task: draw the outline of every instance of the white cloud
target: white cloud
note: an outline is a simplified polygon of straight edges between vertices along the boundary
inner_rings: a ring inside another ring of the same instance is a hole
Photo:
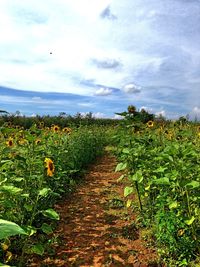
[[[119,119],[119,120],[124,118],[124,117],[117,114],[115,114],[113,118],[114,119]]]
[[[104,96],[111,95],[112,94],[112,90],[108,88],[101,88],[97,90],[96,89],[95,95],[98,96]]]
[[[95,112],[97,113],[93,113],[92,116],[95,118],[105,118],[105,114],[101,112]]]
[[[138,86],[133,83],[132,83],[125,85],[123,89],[125,93],[131,94],[138,93],[141,91],[141,87]]]
[[[195,119],[200,120],[200,106],[198,107],[199,106],[195,106],[192,110],[189,115],[189,116],[193,121]]]
[[[163,5],[163,0],[129,0],[125,1],[121,0],[114,1],[110,0],[28,0],[0,0],[0,30],[1,34],[0,51],[0,85],[25,90],[29,90],[41,92],[63,92],[90,96],[111,95],[110,98],[117,97],[119,102],[123,93],[126,100],[130,102],[131,94],[142,92],[136,96],[139,105],[149,106],[161,103],[168,114],[166,106],[173,105],[179,112],[185,112],[195,106],[199,108],[200,90],[200,63],[200,42],[199,33],[200,5],[194,1],[177,1],[169,0]],[[94,80],[94,87],[81,84],[81,80]],[[116,96],[109,88],[121,88],[122,93]],[[153,88],[160,87],[172,88],[164,94],[161,89],[157,92]],[[43,99],[28,99],[25,103],[37,101],[42,103]],[[95,85],[105,85],[105,88],[99,88],[94,94]],[[170,101],[179,89],[181,100],[177,97]],[[95,63],[90,59],[96,59]]]
[[[88,103],[90,102],[86,103],[82,102],[84,103],[79,103],[76,105],[83,107],[93,107],[95,105],[92,103]]]
[[[166,117],[166,111],[164,110],[160,110],[162,111],[158,111],[154,114],[158,117],[161,116],[163,117]]]

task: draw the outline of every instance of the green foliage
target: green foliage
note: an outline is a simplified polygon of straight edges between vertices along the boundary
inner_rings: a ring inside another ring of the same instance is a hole
[[[161,122],[160,121],[145,125],[141,125],[139,131],[135,131],[135,124],[130,123],[124,128],[124,132],[120,129],[118,140],[118,151],[116,153],[119,159],[119,163],[116,169],[120,171],[122,165],[123,172],[123,180],[125,184],[124,195],[127,199],[127,205],[130,207],[129,197],[136,192],[138,196],[138,201],[143,219],[143,223],[148,227],[153,228],[159,254],[167,266],[189,266],[189,262],[193,260],[199,255],[200,239],[200,154],[200,126],[183,120],[177,123]],[[128,182],[124,177],[128,177]],[[126,166],[125,170],[123,166]]]
[[[17,249],[17,255],[9,258],[9,263],[19,266],[23,265],[24,256],[28,253],[34,253],[42,255],[45,249],[44,241],[36,242],[36,235],[40,234],[44,234],[48,235],[52,233],[56,222],[59,220],[59,215],[53,207],[56,202],[61,198],[74,190],[74,186],[80,181],[88,164],[94,161],[97,156],[100,156],[106,143],[106,134],[107,128],[88,126],[80,126],[77,128],[65,128],[62,130],[57,124],[50,128],[45,127],[43,123],[40,125],[34,125],[28,130],[14,128],[10,125],[4,126],[0,128],[0,238],[3,242],[8,239],[10,243],[9,247],[10,256]],[[0,262],[7,263],[5,254],[0,247]],[[21,252],[21,257],[19,258]]]

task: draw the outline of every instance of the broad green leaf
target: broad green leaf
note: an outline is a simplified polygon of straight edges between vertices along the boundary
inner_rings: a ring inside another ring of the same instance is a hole
[[[51,190],[50,188],[44,188],[39,191],[39,196],[40,196],[44,197],[48,195]]]
[[[150,190],[151,184],[150,184],[144,188],[146,189],[144,190],[149,191]]]
[[[13,181],[20,182],[24,180],[24,178],[17,177],[12,179],[15,180]]]
[[[130,150],[128,148],[124,148],[122,151],[122,153],[126,154],[130,154]]]
[[[143,180],[143,176],[141,171],[137,171],[134,175],[130,175],[129,178],[133,181],[138,181],[136,182],[141,183]]]
[[[51,209],[47,209],[47,210],[42,211],[42,214],[47,217],[52,219],[59,220],[60,219],[59,215],[55,210]]]
[[[44,253],[44,246],[42,244],[38,243],[39,244],[36,244],[31,248],[32,252],[39,255],[43,255]]]
[[[191,182],[186,184],[187,187],[192,187],[193,189],[196,188],[200,187],[200,183],[197,181],[193,181],[195,180],[191,181]]]
[[[128,199],[126,205],[127,209],[128,208],[131,206],[132,202],[132,200]]]
[[[179,202],[175,201],[173,202],[169,205],[169,209],[177,208],[178,207],[178,203]]]
[[[166,167],[162,167],[160,166],[159,168],[154,171],[154,172],[159,173],[163,173],[167,168]]]
[[[35,234],[36,232],[37,234],[37,228],[36,228],[32,226],[25,226],[23,227],[27,234],[27,235],[31,236]]]
[[[121,171],[126,169],[127,165],[127,163],[121,163],[123,162],[119,163],[116,167],[115,172]]]
[[[133,193],[134,189],[135,188],[131,187],[128,186],[124,188],[124,197],[126,197],[132,193]]]
[[[185,223],[188,225],[190,225],[194,222],[195,218],[196,217],[192,216],[191,219],[187,220],[185,220]]]
[[[34,207],[33,205],[29,204],[24,204],[24,208],[28,211],[32,211]]]
[[[3,267],[12,267],[9,265],[7,265],[0,263],[0,266]]]
[[[1,185],[0,191],[2,191],[10,194],[13,195],[21,193],[23,190],[23,189],[10,185],[3,185],[2,187]]]
[[[49,225],[45,223],[43,223],[41,229],[43,232],[47,234],[51,234],[53,231],[50,225]]]
[[[153,181],[155,183],[153,184],[162,185],[169,185],[170,183],[169,178],[167,177],[162,177],[164,178],[160,178]]]
[[[0,239],[2,239],[6,238],[10,236],[21,234],[26,235],[26,233],[20,226],[13,222],[5,220],[0,219]]]
[[[6,178],[2,181],[0,181],[0,186],[7,181],[7,178]]]

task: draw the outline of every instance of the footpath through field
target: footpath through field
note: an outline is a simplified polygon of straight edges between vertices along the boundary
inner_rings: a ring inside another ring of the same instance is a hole
[[[57,240],[57,244],[55,248],[56,252],[54,256],[48,256],[44,259],[31,264],[31,266],[44,266],[89,267],[102,267],[106,266],[121,267],[137,266],[144,267],[157,265],[153,263],[156,256],[154,251],[146,246],[142,240],[139,232],[133,223],[135,218],[124,205],[123,190],[123,185],[116,179],[121,175],[114,172],[116,165],[116,160],[113,156],[106,154],[95,163],[89,170],[85,177],[85,181],[70,198],[61,204],[55,206],[61,217],[60,223],[56,232]]]

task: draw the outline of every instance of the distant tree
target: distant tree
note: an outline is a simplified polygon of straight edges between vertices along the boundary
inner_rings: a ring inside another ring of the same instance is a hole
[[[67,114],[64,112],[59,112],[59,117],[66,117]]]

